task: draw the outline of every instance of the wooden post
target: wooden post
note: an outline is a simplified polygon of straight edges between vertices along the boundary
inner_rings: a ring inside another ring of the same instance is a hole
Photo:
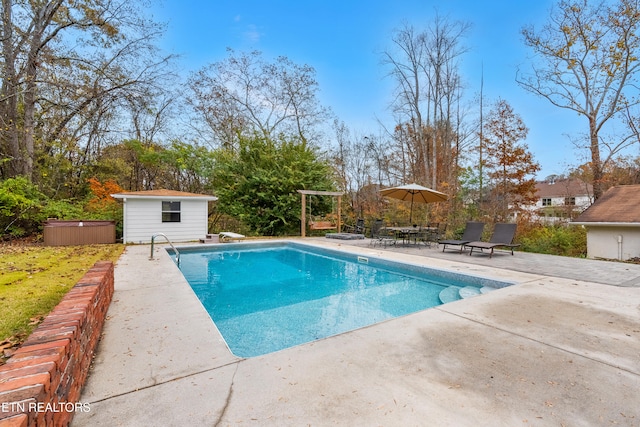
[[[341,231],[341,196],[337,196],[338,207],[337,208],[337,232],[340,233]]]
[[[306,237],[306,195],[303,193],[301,193],[302,199],[301,223],[301,237]]]

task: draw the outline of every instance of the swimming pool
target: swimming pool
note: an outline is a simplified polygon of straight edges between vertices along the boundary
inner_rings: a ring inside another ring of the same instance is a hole
[[[180,248],[180,269],[223,336],[229,348],[238,357],[254,357],[359,328],[442,304],[441,298],[459,297],[459,293],[479,293],[482,287],[499,288],[510,284],[479,277],[470,276],[347,253],[291,242],[249,243]]]

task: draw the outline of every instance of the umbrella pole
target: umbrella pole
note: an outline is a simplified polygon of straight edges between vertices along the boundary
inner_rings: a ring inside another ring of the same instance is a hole
[[[413,206],[414,198],[414,194],[412,193],[411,203],[410,210],[410,218],[409,225],[412,225],[412,216]]]

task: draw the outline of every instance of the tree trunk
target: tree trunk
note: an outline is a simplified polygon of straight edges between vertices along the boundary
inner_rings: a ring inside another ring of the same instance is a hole
[[[36,81],[37,69],[35,55],[31,51],[29,57],[27,66],[25,92],[24,97],[24,119],[22,159],[22,169],[21,174],[31,179],[33,174],[34,152],[34,130],[35,132],[34,120],[37,88]]]
[[[22,35],[22,40],[14,40],[12,12],[13,2],[9,0],[2,0],[3,12],[3,54],[5,73],[3,84],[3,94],[7,100],[4,113],[7,144],[11,158],[9,172],[9,176],[23,175],[31,179],[33,172],[34,157],[35,153],[34,149],[35,111],[37,95],[37,74],[39,57],[44,43],[43,35],[61,4],[62,0],[46,3],[40,8],[33,11],[33,16],[29,33]],[[16,70],[20,45],[24,40],[28,40],[28,51],[26,60],[20,76]],[[23,111],[20,115],[18,98],[21,94],[20,89],[24,90],[21,96]]]
[[[604,189],[602,162],[600,157],[600,153],[598,137],[598,133],[596,125],[596,117],[589,117],[590,142],[591,160],[591,165],[593,177],[593,189],[594,201],[598,199],[603,193]]]
[[[2,133],[2,145],[6,146],[6,152],[9,157],[8,168],[6,173],[6,177],[19,176],[22,172],[22,168],[18,129],[18,115],[17,117],[18,104],[17,100],[19,87],[17,80],[17,75],[15,67],[16,56],[12,42],[13,38],[12,0],[2,0],[3,13],[2,20],[3,29],[2,38],[2,44],[4,65],[1,100],[2,104],[2,128],[4,129]]]

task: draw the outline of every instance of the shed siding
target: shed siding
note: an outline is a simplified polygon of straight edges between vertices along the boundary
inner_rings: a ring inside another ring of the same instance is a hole
[[[181,242],[194,241],[204,237],[207,233],[208,205],[206,200],[195,200],[168,198],[163,200],[157,199],[146,199],[130,198],[125,203],[124,213],[125,217],[124,223],[126,228],[123,232],[125,243],[150,243],[152,236],[157,233],[163,233],[173,242]],[[173,223],[162,223],[162,201],[181,201],[181,221]]]
[[[624,261],[634,258],[640,257],[640,228],[636,227],[591,226],[587,226],[587,254],[588,258],[593,258],[616,259]],[[622,243],[618,245],[618,236],[621,236]]]

